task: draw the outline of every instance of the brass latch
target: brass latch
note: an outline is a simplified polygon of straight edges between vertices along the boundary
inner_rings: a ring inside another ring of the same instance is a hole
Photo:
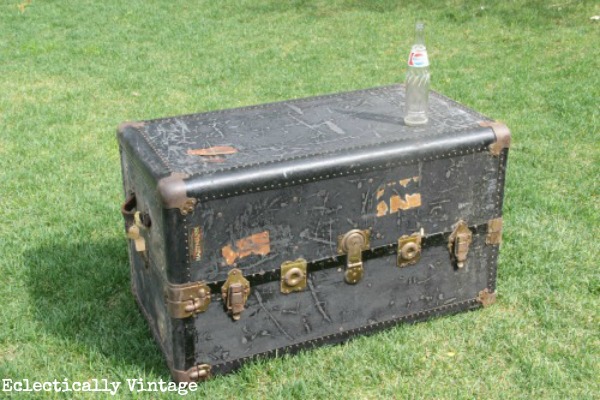
[[[221,288],[222,296],[224,303],[226,309],[235,321],[239,320],[242,311],[244,311],[246,302],[250,292],[250,284],[244,277],[241,270],[236,268],[231,270],[228,275],[228,278]]]
[[[281,266],[281,293],[287,294],[292,292],[301,291],[305,289],[307,285],[307,261],[301,258],[294,261],[286,261]]]
[[[452,258],[455,261],[458,268],[463,268],[466,260],[470,245],[472,241],[472,233],[464,221],[460,219],[457,223],[454,230],[451,234],[449,238],[448,248]]]
[[[397,267],[405,267],[416,263],[419,261],[421,254],[421,239],[422,235],[420,232],[409,235],[405,235],[401,236],[398,240],[398,244]]]
[[[167,308],[172,318],[187,318],[207,310],[211,300],[211,295],[210,288],[203,282],[193,282],[184,284],[168,284],[167,289],[166,298]]]
[[[147,213],[143,213],[137,210],[137,199],[135,194],[131,194],[122,205],[121,212],[125,220],[127,237],[134,242],[135,250],[140,253],[144,253],[146,250],[146,245],[145,240],[141,233],[143,229],[150,228],[151,222],[149,215]]]
[[[137,252],[146,252],[146,245],[144,237],[141,234],[141,229],[147,228],[143,221],[142,215],[143,215],[140,211],[136,211],[133,216],[134,224],[130,226],[127,230],[127,237],[134,241],[134,246]]]
[[[362,252],[370,248],[370,230],[362,230],[354,229],[338,237],[338,244],[337,251],[339,255],[347,255],[345,276],[345,280],[347,283],[354,284],[358,282],[362,279],[364,273],[362,257]]]
[[[139,252],[145,252],[146,250],[145,240],[143,236],[141,236],[140,230],[139,226],[135,225],[133,225],[127,229],[127,237],[134,242],[134,246],[136,251]]]

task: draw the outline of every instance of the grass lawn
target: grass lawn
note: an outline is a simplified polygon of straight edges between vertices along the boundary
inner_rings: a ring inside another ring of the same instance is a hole
[[[367,398],[542,398],[600,398],[600,129],[600,22],[590,18],[600,14],[598,1],[555,0],[469,1],[248,0],[244,1],[108,1],[0,0],[0,379],[39,381],[105,379],[124,382],[130,377],[156,381],[170,376],[130,293],[126,244],[119,207],[122,200],[120,169],[115,131],[118,123],[384,85],[402,81],[416,18],[426,21],[433,89],[507,124],[513,133],[505,195],[504,238],[499,264],[498,301],[494,306],[479,311],[391,329],[377,335],[284,358],[250,364],[237,373],[204,383],[194,395],[206,398]],[[120,398],[159,398],[157,393],[135,393],[121,387]],[[38,397],[67,399],[66,394],[46,392]],[[104,398],[104,394],[90,393],[83,398]],[[0,399],[16,394],[0,391]]]

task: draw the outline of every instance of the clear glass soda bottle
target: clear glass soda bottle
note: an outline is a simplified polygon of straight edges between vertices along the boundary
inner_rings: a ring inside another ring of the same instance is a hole
[[[410,126],[426,124],[428,121],[428,104],[430,80],[429,63],[424,35],[424,25],[421,21],[416,23],[415,40],[410,52],[408,60],[408,68],[406,78],[406,92],[405,115],[404,120],[405,124]]]

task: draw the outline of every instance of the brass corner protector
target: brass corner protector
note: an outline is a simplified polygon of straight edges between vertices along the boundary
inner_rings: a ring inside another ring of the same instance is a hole
[[[281,264],[281,284],[280,289],[282,293],[287,294],[293,292],[297,292],[305,290],[307,285],[307,260],[300,258],[294,261],[287,261]]]
[[[481,291],[480,291],[478,295],[477,300],[483,307],[487,307],[495,303],[497,295],[496,292],[492,292],[487,288],[486,288]]]
[[[202,281],[183,284],[168,284],[166,290],[166,303],[168,311],[171,317],[181,319],[190,317],[206,311],[211,301],[211,292],[209,287]]]
[[[175,381],[179,383],[185,383],[198,382],[203,381],[211,377],[211,366],[208,364],[200,364],[194,366],[187,370],[181,370],[171,369],[171,373]]]
[[[511,134],[508,128],[505,124],[493,121],[482,121],[479,126],[486,127],[491,127],[496,137],[496,141],[489,146],[490,153],[495,156],[499,156],[503,149],[510,147],[511,141]]]
[[[159,180],[157,187],[158,192],[164,208],[169,209],[173,209],[178,208],[183,216],[193,212],[198,199],[187,197],[187,188],[184,180],[188,176],[180,173],[172,173],[172,174]]]
[[[498,218],[492,219],[488,221],[487,229],[486,242],[487,245],[497,245],[501,244],[502,240],[502,235],[503,221],[502,216]]]
[[[120,123],[117,129],[118,134],[123,134],[127,128],[131,128],[136,129],[142,128],[145,124],[144,122],[136,121],[127,121]]]

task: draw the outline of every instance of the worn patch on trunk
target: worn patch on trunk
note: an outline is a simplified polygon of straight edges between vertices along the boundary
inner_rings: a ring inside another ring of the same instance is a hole
[[[217,163],[221,163],[226,161],[226,158],[221,156],[227,155],[231,155],[236,153],[239,151],[235,148],[230,146],[214,146],[214,147],[195,149],[189,149],[187,152],[188,155],[195,156],[200,156],[204,162]]]
[[[380,186],[376,193],[376,199],[379,200],[376,206],[377,217],[381,217],[397,213],[402,210],[406,210],[422,206],[420,193],[399,193],[397,189],[400,189],[400,192],[404,191],[411,186],[411,183],[417,183],[420,179],[419,175],[413,177],[399,180],[386,183]],[[391,190],[392,192],[389,197],[385,196],[385,192]]]
[[[215,146],[213,147],[197,149],[189,149],[187,153],[188,155],[203,156],[212,156],[229,155],[237,153],[237,149],[233,147],[229,146]]]
[[[203,235],[202,231],[200,227],[193,227],[190,231],[189,248],[191,261],[200,261],[202,257],[202,251],[203,253],[202,247]]]
[[[394,195],[390,197],[390,214],[396,213],[400,210],[406,210],[417,207],[421,206],[421,196],[418,192],[414,194],[406,194],[403,198],[398,195]]]
[[[266,255],[270,253],[270,240],[268,231],[257,233],[237,241],[233,247],[230,243],[222,248],[222,254],[227,265],[233,265],[236,260],[252,255]]]

